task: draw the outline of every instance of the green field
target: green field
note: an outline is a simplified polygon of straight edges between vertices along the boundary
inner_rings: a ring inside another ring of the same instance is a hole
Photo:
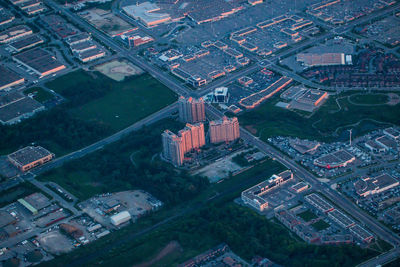
[[[353,102],[357,104],[368,105],[375,105],[384,104],[388,102],[389,98],[386,94],[357,94],[352,96],[351,95],[350,100]]]
[[[319,220],[319,221],[313,224],[310,225],[317,231],[321,231],[328,228],[330,225],[324,221],[323,220]]]
[[[54,98],[54,97],[51,93],[47,91],[42,88],[38,87],[34,87],[26,90],[24,92],[25,95],[32,94],[33,94],[33,98],[39,102],[44,103]]]
[[[308,222],[314,219],[318,218],[318,216],[317,216],[312,212],[309,210],[307,210],[298,214],[297,215],[305,221]]]
[[[63,76],[47,84],[47,86],[70,100],[71,111],[73,115],[80,119],[96,122],[110,127],[115,131],[120,130],[174,102],[177,98],[176,94],[171,91],[148,74],[128,78],[121,82],[117,82],[105,76],[98,72],[89,73],[80,70]]]
[[[308,139],[314,139],[324,141],[330,141],[335,140],[339,137],[342,141],[348,138],[346,130],[352,127],[354,136],[361,135],[375,129],[384,127],[390,124],[400,124],[400,110],[399,105],[393,106],[389,106],[385,105],[372,107],[364,106],[356,106],[348,102],[347,97],[341,95],[337,100],[340,106],[336,103],[337,96],[331,96],[325,104],[314,114],[309,118],[300,115],[299,113],[277,107],[274,105],[279,101],[279,97],[276,96],[257,108],[244,113],[239,116],[239,122],[254,134],[266,140],[270,137],[281,135],[282,136],[290,136]]]

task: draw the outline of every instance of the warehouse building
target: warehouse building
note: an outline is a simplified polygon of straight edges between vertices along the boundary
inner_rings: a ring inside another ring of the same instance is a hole
[[[24,83],[25,79],[16,73],[12,71],[7,68],[0,65],[0,90],[2,90]],[[0,104],[1,106],[1,102]]]
[[[32,35],[20,40],[18,40],[10,44],[9,46],[13,52],[17,53],[27,49],[31,48],[40,44],[44,43],[44,40],[37,35]]]
[[[124,223],[129,221],[131,218],[131,216],[129,212],[127,211],[123,211],[119,213],[110,217],[110,219],[111,223],[115,226],[118,226]]]
[[[0,7],[0,26],[4,25],[11,22],[15,19],[15,16],[13,15],[5,9]]]
[[[53,56],[46,51],[40,48],[35,48],[18,54],[13,57],[15,61],[23,65],[37,74],[42,77],[55,73],[62,70],[67,67],[61,63]]]
[[[0,31],[0,44],[2,44],[9,43],[25,36],[27,36],[33,33],[31,29],[28,27],[24,25],[20,25],[9,28],[1,33]]]
[[[45,107],[41,104],[33,99],[25,96],[17,92],[13,92],[6,95],[0,96],[0,123],[9,125],[19,123],[23,119],[29,118],[38,112],[45,110]]]
[[[22,171],[26,171],[50,161],[54,158],[54,154],[40,146],[29,146],[21,149],[8,155],[8,160]]]
[[[65,41],[69,46],[74,45],[83,42],[91,40],[91,36],[87,33],[86,32],[82,32],[72,36],[65,38],[64,42]]]

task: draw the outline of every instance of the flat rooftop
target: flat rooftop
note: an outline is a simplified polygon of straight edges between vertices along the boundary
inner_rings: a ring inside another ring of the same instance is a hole
[[[79,33],[77,34],[66,38],[65,40],[68,44],[72,44],[83,41],[91,39],[91,37],[88,33],[84,32],[83,33]]]
[[[53,155],[49,151],[40,146],[36,146],[36,147],[32,146],[28,146],[26,147],[21,149],[8,155],[9,159],[10,158],[22,166],[24,166],[31,163],[44,158],[50,155]]]
[[[41,193],[34,193],[24,198],[25,201],[27,202],[36,209],[39,210],[44,208],[50,205],[51,204],[49,199]]]
[[[23,52],[14,56],[14,58],[33,69],[40,73],[45,73],[52,70],[65,66],[61,63],[53,56],[43,49],[37,48],[30,50]]]
[[[21,76],[9,69],[0,65],[0,88],[5,87],[23,79]]]
[[[22,116],[22,117],[26,114],[31,114],[39,110],[45,109],[44,108],[44,106],[38,102],[28,97],[24,97],[16,101],[0,107],[0,122],[4,123],[8,123],[13,120]]]
[[[17,41],[10,44],[11,47],[17,50],[22,50],[22,49],[30,47],[37,44],[42,43],[45,41],[37,35],[35,34],[23,39]]]
[[[17,38],[24,35],[31,34],[32,32],[32,30],[27,26],[23,25],[19,25],[7,29],[7,30],[0,32],[0,43],[6,43],[10,41],[10,39]]]

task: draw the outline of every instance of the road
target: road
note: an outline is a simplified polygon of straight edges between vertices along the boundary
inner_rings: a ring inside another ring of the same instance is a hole
[[[36,168],[30,172],[35,175],[39,175],[47,171],[60,166],[64,163],[68,161],[83,157],[88,154],[100,149],[109,144],[115,142],[119,140],[123,137],[132,132],[140,129],[144,126],[149,125],[157,121],[167,117],[170,117],[172,113],[177,112],[177,102],[172,104],[145,118],[122,130],[114,134],[99,141],[77,151],[72,152],[68,154],[58,158],[46,164]]]
[[[321,182],[311,173],[306,170],[297,163],[282,153],[253,135],[245,129],[241,127],[240,131],[241,137],[246,142],[254,146],[293,171],[297,177],[306,181],[312,186],[314,190],[318,192],[324,196],[337,206],[346,211],[376,234],[380,238],[393,245],[397,249],[400,243],[400,238],[370,216],[362,211],[349,200],[338,192],[330,188],[329,185]],[[211,105],[207,105],[207,116],[215,119],[220,118],[224,115]],[[392,260],[395,255],[397,257],[395,253],[391,253]],[[385,258],[389,258],[389,256],[385,256]]]
[[[243,128],[240,129],[241,137],[250,144],[255,146],[293,171],[299,178],[303,179],[312,185],[314,189],[329,199],[334,203],[351,214],[375,233],[379,237],[395,246],[394,250],[382,255],[378,258],[372,259],[364,264],[377,264],[390,261],[395,258],[398,254],[400,238],[391,232],[385,227],[368,215],[361,211],[349,200],[336,191],[332,189],[326,184],[320,183],[315,176],[287,157],[269,145],[265,143],[253,135]],[[152,65],[123,47],[115,40],[107,36],[79,17],[75,14],[50,0],[45,0],[46,3],[55,10],[65,15],[73,22],[79,25],[121,56],[126,58],[144,70],[148,72],[155,78],[180,95],[197,97],[211,91],[215,88],[226,84],[246,74],[256,70],[259,66],[256,64],[225,78],[219,80],[201,90],[195,91],[190,90],[168,74],[153,66]],[[36,175],[48,170],[59,166],[67,161],[78,158],[97,150],[108,144],[116,141],[130,132],[136,130],[161,118],[169,115],[176,110],[176,103],[152,115],[113,135],[80,150],[61,157],[31,172]],[[334,33],[328,32],[317,38],[308,40],[297,46],[289,49],[270,58],[269,61],[270,65],[282,71],[281,67],[277,66],[273,61],[280,58],[305,48],[306,46],[315,44],[324,39],[332,37],[338,33],[342,34],[352,29],[356,24],[360,24],[393,10],[399,6],[399,3],[389,8],[378,12],[361,19],[335,30]],[[207,106],[207,115],[212,118],[221,118],[223,114],[211,106]],[[296,80],[300,77],[293,72],[285,70],[285,74],[290,77],[294,77]],[[159,224],[152,226],[149,230],[154,230]],[[175,216],[166,219],[165,223]],[[364,266],[374,266],[372,265],[361,265]]]

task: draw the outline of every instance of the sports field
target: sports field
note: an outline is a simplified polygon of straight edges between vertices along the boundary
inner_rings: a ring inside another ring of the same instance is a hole
[[[138,67],[126,61],[116,60],[115,60],[96,66],[95,69],[99,71],[103,74],[112,79],[116,81],[122,81],[127,77],[143,74],[143,70],[142,70]]]

